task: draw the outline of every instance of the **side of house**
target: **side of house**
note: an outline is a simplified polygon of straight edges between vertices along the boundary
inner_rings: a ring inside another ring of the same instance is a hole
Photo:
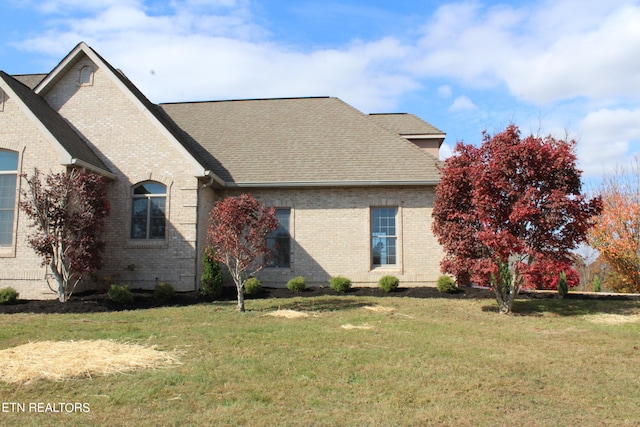
[[[248,192],[278,211],[281,227],[269,238],[276,257],[260,277],[267,286],[284,286],[289,279],[302,274],[311,284],[325,284],[330,276],[346,275],[356,284],[374,285],[383,274],[398,275],[404,286],[431,284],[437,279],[442,252],[430,230],[434,188],[438,180],[437,152],[445,134],[413,115],[365,115],[336,98],[299,98],[154,105],[122,74],[84,43],[80,43],[47,75],[10,76],[0,71],[0,287],[14,286],[24,298],[55,298],[46,284],[48,272],[25,242],[30,229],[25,217],[17,208],[22,184],[20,174],[31,174],[35,167],[45,172],[81,167],[106,176],[112,210],[104,236],[107,242],[104,268],[82,284],[86,288],[124,282],[134,288],[150,289],[159,281],[171,282],[178,291],[198,290],[208,218],[216,199]]]

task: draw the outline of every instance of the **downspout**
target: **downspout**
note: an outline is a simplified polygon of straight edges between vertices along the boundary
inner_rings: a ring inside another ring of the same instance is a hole
[[[216,181],[214,177],[208,170],[208,181],[201,186],[198,186],[197,190],[196,211],[196,253],[194,271],[195,273],[194,278],[195,276],[194,291],[200,291],[199,268],[199,261],[202,254],[202,250],[200,241],[199,237],[200,227],[200,219],[201,197],[201,192],[204,191],[208,187],[212,186]]]

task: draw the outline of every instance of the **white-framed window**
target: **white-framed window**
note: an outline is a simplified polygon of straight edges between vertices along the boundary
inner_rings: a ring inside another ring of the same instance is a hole
[[[397,217],[398,207],[372,207],[370,215],[371,217],[371,264],[375,267],[380,266],[397,265]]]
[[[290,258],[291,254],[291,243],[290,224],[291,208],[277,208],[276,213],[278,221],[278,228],[267,235],[267,247],[271,250],[272,256],[267,267],[274,268],[289,268],[291,264]]]
[[[4,150],[0,150],[0,247],[10,247],[13,243],[13,232],[15,212],[16,191],[18,163],[18,153]]]
[[[5,97],[6,97],[4,92],[1,88],[0,90],[0,112],[2,112],[4,111]]]
[[[87,66],[82,67],[80,70],[79,77],[79,81],[80,85],[87,85],[89,86],[93,84],[93,79],[94,71],[92,67],[87,65]]]
[[[141,183],[133,187],[131,217],[131,227],[130,238],[136,240],[154,240],[165,239],[166,235],[166,186],[157,182],[150,181]]]

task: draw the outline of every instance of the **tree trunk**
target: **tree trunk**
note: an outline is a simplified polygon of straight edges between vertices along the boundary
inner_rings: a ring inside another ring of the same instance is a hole
[[[67,301],[66,289],[63,277],[59,273],[56,269],[53,261],[50,268],[55,279],[58,285],[57,289],[58,297],[59,301],[63,303]],[[53,290],[51,286],[49,287]]]
[[[244,297],[244,290],[243,286],[237,286],[237,299],[238,303],[237,308],[239,312],[244,312],[245,310]]]

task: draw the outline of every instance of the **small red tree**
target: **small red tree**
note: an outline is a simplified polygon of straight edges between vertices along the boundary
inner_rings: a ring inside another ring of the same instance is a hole
[[[510,313],[516,296],[529,274],[534,275],[536,262],[554,261],[556,265],[570,263],[570,251],[583,240],[594,216],[600,212],[601,204],[599,198],[589,201],[581,194],[580,173],[575,166],[574,142],[532,136],[522,139],[516,125],[510,125],[504,131],[493,136],[483,133],[483,144],[479,147],[457,143],[453,155],[443,164],[441,183],[437,186],[433,212],[434,222],[433,229],[446,254],[441,266],[444,272],[460,275],[469,275],[473,281],[492,284],[501,313]]]
[[[244,286],[246,279],[260,271],[267,263],[270,252],[266,240],[268,233],[276,229],[278,225],[275,209],[260,204],[253,196],[245,194],[235,197],[228,197],[216,203],[211,213],[208,230],[207,241],[210,248],[209,252],[213,259],[226,265],[237,289],[238,311],[244,312]]]
[[[57,283],[57,291],[47,282],[52,291],[57,292],[60,302],[66,302],[85,275],[102,267],[102,254],[105,244],[100,237],[111,209],[106,196],[106,188],[104,179],[96,174],[74,169],[66,173],[47,174],[44,178],[44,187],[40,172],[36,169],[31,177],[22,174],[28,185],[28,191],[23,189],[20,207],[31,221],[34,232],[28,236],[28,243],[43,260],[42,265],[48,265]]]

